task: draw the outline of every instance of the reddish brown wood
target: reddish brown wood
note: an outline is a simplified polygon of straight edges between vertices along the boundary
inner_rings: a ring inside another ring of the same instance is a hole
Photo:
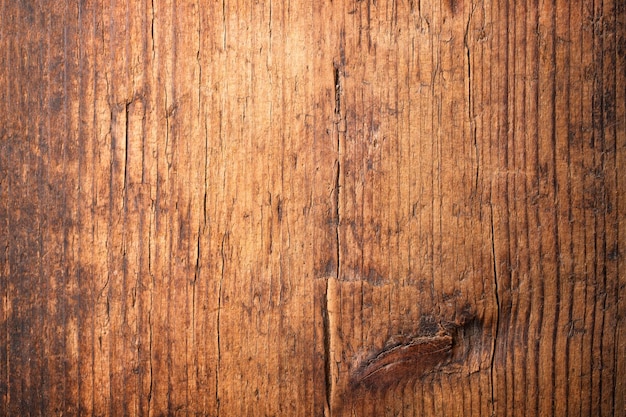
[[[0,1],[0,415],[76,415],[497,416],[626,415],[625,239],[626,93],[626,8],[621,1],[390,0],[265,2],[176,0]]]

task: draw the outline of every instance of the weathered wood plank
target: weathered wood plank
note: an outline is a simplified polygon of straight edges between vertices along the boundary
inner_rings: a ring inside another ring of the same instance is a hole
[[[416,404],[419,397],[435,396],[421,412],[455,414],[481,413],[555,415],[590,412],[608,416],[618,411],[612,399],[616,390],[612,344],[606,330],[617,324],[617,274],[618,218],[613,206],[617,204],[616,159],[610,156],[622,138],[604,128],[616,124],[615,77],[622,67],[604,47],[614,50],[616,8],[609,2],[593,8],[581,3],[541,2],[536,4],[486,3],[419,4],[418,13],[428,24],[422,32],[397,17],[411,15],[410,5],[379,3],[340,7],[336,32],[341,34],[336,48],[342,56],[339,101],[345,106],[346,132],[340,132],[342,179],[340,236],[344,238],[335,311],[337,361],[336,405],[344,414],[398,414],[404,401]],[[415,361],[414,376],[408,376],[399,365],[377,372],[385,387],[393,376],[399,383],[393,390],[358,392],[348,381],[373,354],[387,358],[396,333],[419,336],[410,343],[420,344],[420,316],[429,315],[447,321],[463,312],[471,314],[480,337],[472,342],[479,353],[465,357],[454,370],[446,370],[447,360],[422,353],[398,361]],[[420,100],[402,99],[401,88],[379,78],[381,74],[410,87],[426,83],[427,113],[419,118],[410,109],[423,109]],[[421,248],[433,248],[420,257],[410,249],[410,224],[401,222],[416,213],[428,231]],[[431,60],[430,79],[421,82],[415,71],[399,77],[404,55]],[[408,280],[418,269],[403,270],[409,259],[419,259],[431,268],[429,294]],[[406,146],[426,146],[416,158],[406,160],[402,152],[403,134],[397,123],[403,116],[415,129]],[[466,384],[469,373],[485,373],[484,393],[474,396]],[[463,406],[439,396],[452,390],[476,405],[463,412]],[[424,53],[393,53],[402,44],[431,45]],[[371,298],[376,319],[358,320]],[[422,182],[398,181],[403,172],[416,172]],[[427,387],[415,398],[404,388],[407,384]],[[378,129],[388,136],[379,149],[373,147]],[[425,378],[424,366],[432,366],[432,378]],[[412,314],[408,302],[424,308]],[[402,204],[407,196],[426,196]],[[371,155],[380,155],[378,168]],[[380,340],[366,340],[372,332]],[[589,19],[592,25],[580,34]],[[426,40],[416,41],[426,31]]]
[[[624,276],[624,186],[621,171],[626,163],[625,8],[619,1],[444,1],[201,2],[197,0],[0,2],[0,320],[0,414],[7,415],[549,415],[625,415]]]

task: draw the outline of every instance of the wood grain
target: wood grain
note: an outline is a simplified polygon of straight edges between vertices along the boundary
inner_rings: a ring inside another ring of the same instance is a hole
[[[626,8],[620,0],[471,0],[364,0],[264,2],[177,0],[0,1],[0,404],[0,415],[413,416],[539,416],[626,415],[626,325],[624,317],[626,198],[623,171],[626,164]]]

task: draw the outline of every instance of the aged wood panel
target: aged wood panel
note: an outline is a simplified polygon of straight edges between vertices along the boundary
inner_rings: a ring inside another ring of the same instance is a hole
[[[325,393],[323,327],[324,270],[337,262],[327,248],[335,242],[330,198],[335,178],[336,151],[331,137],[333,98],[332,61],[324,64],[317,52],[324,40],[314,29],[317,13],[309,3],[289,5],[180,2],[2,2],[2,81],[3,101],[2,138],[3,342],[3,415],[95,414],[100,415],[276,415],[320,415],[324,411]]]
[[[624,388],[615,370],[622,365],[620,291],[623,287],[623,242],[619,167],[624,149],[624,47],[624,6],[613,2],[455,2],[408,2],[347,3],[338,16],[341,62],[338,72],[338,99],[343,125],[338,130],[341,169],[340,224],[340,269],[328,295],[332,345],[333,407],[339,415],[623,415]]]
[[[625,201],[623,171],[626,161],[626,11],[622,1],[386,1],[254,2],[159,0],[1,1],[0,6],[0,291],[2,295],[0,345],[0,414],[5,415],[525,415],[626,415],[624,294]]]

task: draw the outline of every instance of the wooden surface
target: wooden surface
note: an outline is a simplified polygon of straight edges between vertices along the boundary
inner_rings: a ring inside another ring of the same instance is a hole
[[[0,8],[0,374],[0,415],[415,416],[626,416],[625,268],[626,232],[626,11],[623,1],[390,0],[258,2],[149,0],[0,1]]]

